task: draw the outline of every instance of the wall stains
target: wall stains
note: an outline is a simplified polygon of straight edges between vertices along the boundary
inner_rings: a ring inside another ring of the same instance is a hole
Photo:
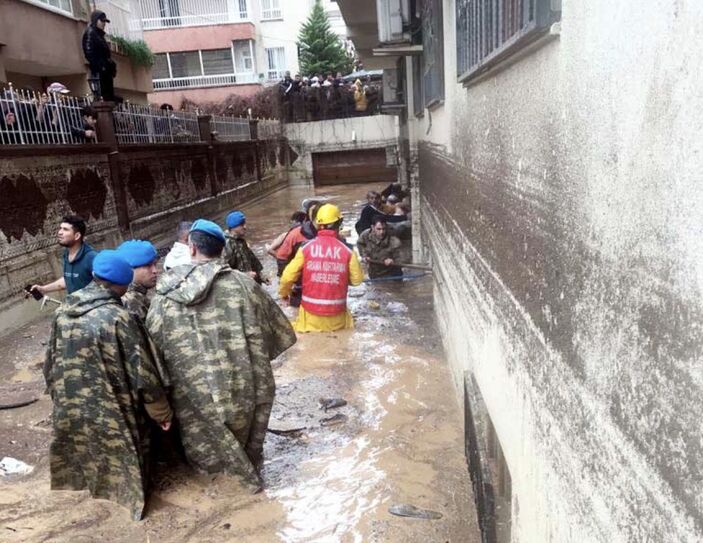
[[[154,178],[148,165],[144,164],[135,164],[130,171],[127,185],[131,195],[138,207],[148,205],[152,202],[156,186]]]
[[[205,189],[207,185],[208,178],[207,173],[207,168],[204,160],[200,159],[194,159],[191,163],[191,178],[194,185],[196,189],[201,190]]]
[[[233,154],[231,164],[232,172],[233,176],[237,179],[241,178],[243,173],[244,167],[243,153],[239,149]]]
[[[254,153],[250,152],[246,154],[245,162],[245,166],[246,170],[250,176],[255,175],[256,171],[256,161]]]
[[[11,237],[19,241],[25,231],[34,236],[41,231],[48,207],[48,202],[33,177],[20,174],[15,181],[6,176],[0,178],[0,229],[11,243]]]
[[[67,187],[66,198],[72,210],[81,216],[87,219],[92,218],[97,219],[102,215],[108,191],[106,186],[98,174],[94,169],[79,169],[71,173],[70,180]]]

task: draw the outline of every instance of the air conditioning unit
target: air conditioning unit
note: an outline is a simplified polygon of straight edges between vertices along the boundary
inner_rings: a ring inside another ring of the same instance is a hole
[[[410,11],[409,0],[376,0],[379,38],[380,43],[393,43],[409,41],[411,35],[404,30],[410,25]]]

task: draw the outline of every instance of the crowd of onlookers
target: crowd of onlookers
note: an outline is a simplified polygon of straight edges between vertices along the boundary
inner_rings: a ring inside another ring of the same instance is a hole
[[[368,115],[378,113],[381,99],[381,90],[367,75],[363,81],[358,78],[354,80],[345,79],[339,71],[336,75],[330,73],[325,76],[318,74],[308,78],[297,74],[292,78],[289,71],[280,83],[279,88],[281,100],[282,118],[288,122],[300,122]]]

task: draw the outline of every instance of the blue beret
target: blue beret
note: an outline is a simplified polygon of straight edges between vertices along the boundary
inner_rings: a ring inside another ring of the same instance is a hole
[[[100,279],[119,285],[127,286],[131,283],[133,276],[132,268],[125,258],[116,250],[103,250],[97,254],[93,262],[93,274]]]
[[[158,257],[156,249],[150,242],[141,240],[129,240],[122,243],[117,249],[120,254],[133,268],[148,265],[155,261]]]
[[[223,232],[221,228],[215,223],[211,221],[204,219],[198,219],[194,221],[190,229],[191,233],[196,231],[205,233],[212,236],[225,243],[225,237]]]
[[[233,211],[227,215],[226,222],[228,228],[234,228],[241,225],[245,222],[246,218],[244,214],[240,211]]]

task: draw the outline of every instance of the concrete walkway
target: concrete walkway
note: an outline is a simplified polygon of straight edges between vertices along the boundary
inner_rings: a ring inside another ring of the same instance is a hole
[[[274,363],[278,389],[271,427],[285,434],[269,434],[266,445],[265,492],[254,496],[243,494],[235,481],[223,476],[201,477],[179,464],[160,464],[147,518],[139,523],[129,522],[126,510],[109,502],[89,499],[84,493],[49,492],[47,447],[50,437],[50,402],[45,396],[29,407],[0,412],[0,456],[13,456],[36,467],[31,475],[0,480],[0,540],[23,542],[65,541],[172,542],[254,541],[377,542],[480,542],[469,477],[464,456],[462,415],[433,321],[431,277],[397,284],[383,283],[352,288],[350,302],[358,326],[353,331],[301,336],[297,345]],[[0,369],[4,387],[19,396],[41,393],[41,342],[48,333],[48,319],[0,341]],[[290,188],[246,208],[251,240],[271,276],[275,276],[273,259],[263,256],[263,244],[285,228],[288,216],[310,192]],[[342,206],[352,227],[367,186],[328,187],[324,192]],[[405,503],[442,513],[440,520],[405,519],[388,514],[389,506]],[[325,412],[319,408],[319,398],[343,397],[348,405]],[[346,417],[340,425],[322,426],[321,420],[339,413]]]

